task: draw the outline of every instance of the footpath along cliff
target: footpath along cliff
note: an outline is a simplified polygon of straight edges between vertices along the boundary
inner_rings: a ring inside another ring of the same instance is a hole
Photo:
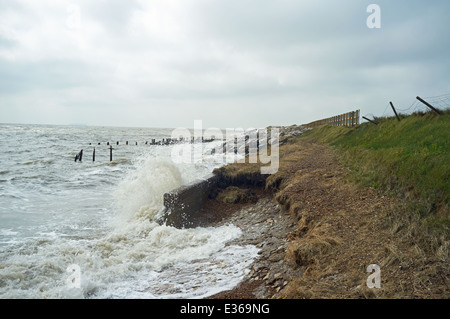
[[[232,223],[243,229],[243,236],[231,244],[253,244],[261,249],[249,273],[235,289],[217,294],[210,298],[449,298],[449,258],[450,244],[448,228],[448,198],[445,189],[432,191],[440,196],[428,196],[427,201],[435,201],[431,206],[413,191],[420,188],[419,180],[411,180],[411,184],[404,189],[400,178],[390,180],[391,187],[400,190],[395,196],[391,189],[366,181],[374,179],[363,166],[361,158],[357,167],[349,150],[328,142],[354,134],[361,134],[361,128],[320,128],[304,134],[306,130],[296,126],[282,128],[279,172],[268,177],[263,185],[252,185],[248,183],[217,190],[216,196],[207,201],[199,215],[199,223],[203,225]],[[255,164],[231,164],[215,172],[227,180],[244,180],[243,175],[255,176]],[[379,288],[375,288],[376,281],[372,275],[370,265],[377,265],[379,272]],[[442,178],[448,184],[448,170],[441,170]],[[448,156],[448,149],[441,149],[441,156]],[[448,126],[448,117],[442,121]],[[436,129],[441,130],[437,122]]]

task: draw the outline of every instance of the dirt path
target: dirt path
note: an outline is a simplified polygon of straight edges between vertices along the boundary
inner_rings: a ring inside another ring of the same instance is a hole
[[[376,298],[448,298],[450,294],[448,287],[448,249],[427,253],[420,246],[418,232],[422,231],[413,221],[409,224],[399,224],[394,217],[396,210],[400,210],[402,215],[409,215],[409,211],[404,209],[401,203],[392,198],[382,196],[372,188],[357,187],[349,178],[348,169],[339,164],[338,156],[332,148],[322,145],[303,143],[302,150],[306,155],[301,162],[296,173],[300,177],[291,179],[289,186],[283,189],[282,195],[290,197],[300,205],[290,211],[299,219],[297,231],[292,234],[291,243],[287,250],[287,259],[292,261],[296,266],[304,269],[304,273],[289,286],[284,297],[334,298]],[[370,274],[366,269],[374,263],[380,267],[381,289],[372,289],[368,287],[367,280]]]
[[[389,217],[400,205],[393,199],[379,195],[374,189],[357,187],[348,179],[348,169],[339,164],[338,155],[329,147],[305,142],[296,154],[297,159],[280,168],[288,173],[274,199],[259,193],[260,200],[256,204],[229,210],[225,217],[216,219],[220,223],[232,223],[243,229],[244,236],[238,240],[242,245],[253,244],[261,248],[260,258],[255,262],[250,273],[239,286],[232,290],[216,295],[211,298],[450,298],[448,278],[448,247],[442,247],[430,255],[415,241],[414,231],[419,231],[408,225],[395,225]],[[379,266],[381,288],[368,288],[367,281],[369,275],[367,267],[374,264]],[[219,216],[221,208],[210,206],[209,210]]]

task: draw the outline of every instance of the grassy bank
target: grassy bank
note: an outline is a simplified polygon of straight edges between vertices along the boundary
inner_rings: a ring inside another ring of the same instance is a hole
[[[363,186],[373,187],[389,195],[408,201],[410,210],[414,210],[426,224],[443,232],[448,232],[450,224],[449,208],[450,186],[450,112],[446,111],[444,115],[440,116],[434,113],[414,114],[404,118],[399,123],[395,117],[380,119],[379,125],[368,123],[349,129],[341,127],[324,126],[309,132],[302,137],[306,141],[331,145],[337,148],[342,157],[343,163],[351,168],[350,178],[356,181]]]
[[[427,225],[444,233],[449,232],[450,222],[449,208],[450,192],[450,110],[446,110],[442,116],[431,112],[404,116],[400,122],[394,117],[378,119],[379,124],[365,123],[353,128],[326,126],[313,129],[302,135],[291,139],[280,147],[280,170],[266,179],[259,178],[260,164],[231,164],[220,169],[220,173],[230,184],[252,184],[256,181],[260,184],[265,182],[266,188],[276,192],[286,187],[299,173],[297,164],[303,160],[305,155],[302,151],[306,143],[315,143],[333,147],[338,155],[341,164],[351,169],[348,177],[350,181],[364,187],[371,187],[386,195],[401,199],[408,205],[408,209],[416,212]]]
[[[446,111],[444,115],[439,116],[431,113],[409,115],[398,122],[396,118],[381,118],[378,125],[367,123],[351,128],[325,126],[314,129],[300,136],[293,137],[280,147],[278,172],[265,178],[265,188],[272,191],[277,202],[297,220],[297,229],[289,237],[289,246],[286,251],[286,260],[299,270],[300,275],[291,281],[284,293],[285,298],[356,298],[365,297],[404,298],[423,298],[450,297],[448,288],[450,243],[449,191],[450,157],[449,133],[450,129],[450,112]],[[259,164],[231,164],[220,169],[220,174],[226,179],[243,181],[255,179]],[[373,263],[380,265],[383,272],[383,288],[378,290],[368,289],[365,281],[367,277],[365,267]]]

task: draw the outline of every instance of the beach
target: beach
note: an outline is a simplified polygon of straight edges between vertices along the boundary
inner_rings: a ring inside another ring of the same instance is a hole
[[[208,298],[252,299],[257,298],[265,299],[278,297],[292,277],[298,273],[286,261],[284,257],[288,242],[288,234],[295,229],[295,223],[289,214],[283,211],[273,199],[269,193],[259,190],[257,194],[258,202],[254,204],[240,205],[240,208],[229,207],[237,204],[221,204],[211,200],[205,204],[201,214],[215,214],[214,221],[207,222],[216,226],[231,224],[235,225],[242,230],[243,235],[227,244],[234,245],[254,245],[259,249],[258,255],[250,267],[250,271],[234,289],[218,293]]]

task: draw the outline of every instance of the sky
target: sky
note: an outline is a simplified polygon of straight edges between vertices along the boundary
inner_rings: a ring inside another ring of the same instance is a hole
[[[271,125],[298,125],[359,109],[362,114],[382,115],[390,101],[400,108],[407,108],[418,96],[429,97],[450,93],[450,0],[421,1],[415,0],[173,0],[71,0],[0,0],[0,123],[83,125],[139,127],[192,128],[195,120],[202,120],[203,128],[261,128]],[[367,10],[370,4],[377,4],[378,10]]]

